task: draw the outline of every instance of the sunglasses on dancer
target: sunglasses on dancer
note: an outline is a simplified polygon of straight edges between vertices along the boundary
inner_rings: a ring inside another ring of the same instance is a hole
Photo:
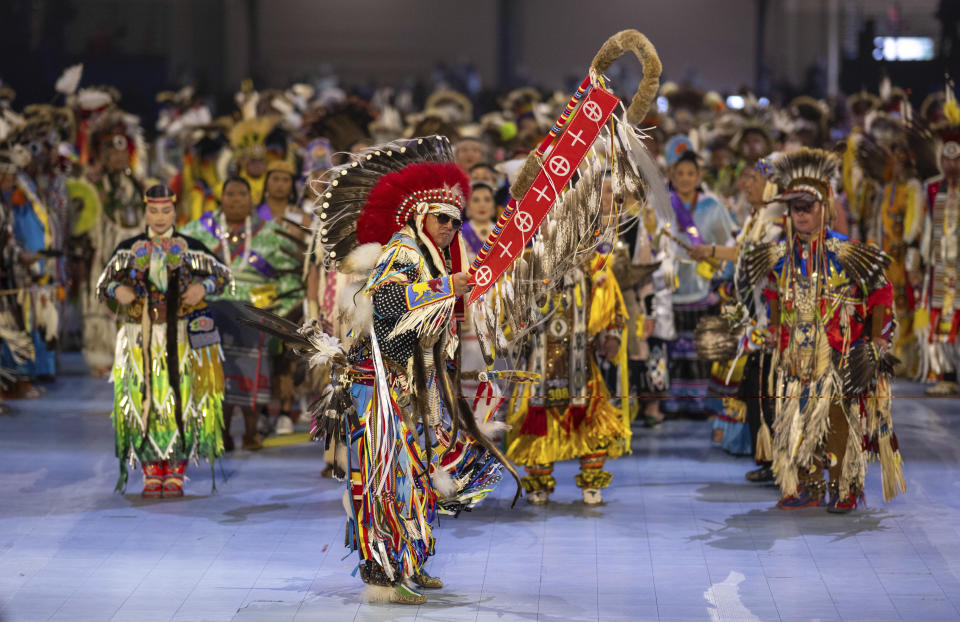
[[[442,226],[444,226],[451,222],[454,230],[458,230],[462,227],[462,222],[460,219],[454,218],[446,214],[436,214],[435,216],[438,222]]]
[[[809,198],[794,199],[788,203],[790,211],[798,213],[808,214],[814,211],[816,207],[817,202],[813,197]]]

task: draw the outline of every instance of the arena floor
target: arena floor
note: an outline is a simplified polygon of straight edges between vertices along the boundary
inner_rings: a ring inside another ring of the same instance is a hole
[[[79,374],[62,376],[43,399],[15,403],[0,424],[0,621],[278,621],[421,620],[425,621],[846,620],[960,620],[960,399],[919,399],[920,385],[897,382],[894,408],[910,491],[888,504],[882,504],[877,467],[868,475],[867,508],[842,517],[817,509],[786,512],[775,509],[777,490],[742,479],[752,463],[709,448],[710,423],[672,420],[656,430],[634,428],[633,454],[610,464],[615,476],[601,507],[584,507],[573,481],[574,463],[557,467],[558,489],[550,506],[509,508],[512,486],[507,482],[474,512],[439,523],[437,555],[426,568],[447,582],[422,608],[361,604],[362,583],[350,574],[356,558],[345,556],[340,484],[318,476],[323,464],[318,445],[304,444],[229,455],[217,469],[217,493],[211,494],[211,473],[206,464],[188,471],[187,496],[179,500],[142,500],[137,471],[125,496],[112,493],[118,473],[109,418],[111,385]]]

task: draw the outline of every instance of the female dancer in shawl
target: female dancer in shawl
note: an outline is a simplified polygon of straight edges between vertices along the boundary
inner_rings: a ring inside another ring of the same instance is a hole
[[[466,219],[461,230],[461,237],[463,238],[470,261],[475,258],[483,243],[490,235],[498,216],[498,212],[495,200],[495,191],[492,186],[484,182],[474,182],[471,187],[470,200],[465,212]]]
[[[331,170],[327,190],[320,196],[318,239],[330,261],[337,262],[340,273],[354,281],[341,296],[341,324],[348,329],[346,369],[334,370],[340,388],[314,423],[317,433],[344,445],[338,453],[338,466],[349,474],[347,545],[360,554],[360,575],[372,600],[408,604],[421,604],[427,599],[417,588],[440,588],[443,582],[424,573],[423,566],[434,550],[432,526],[438,512],[455,514],[484,498],[500,479],[500,464],[507,461],[491,443],[459,394],[459,328],[463,295],[469,292],[465,270],[468,264],[459,231],[470,186],[454,162],[448,140],[436,136],[378,147],[362,154],[355,162]]]
[[[144,475],[143,497],[181,497],[187,459],[207,458],[211,463],[223,453],[222,418],[223,378],[219,336],[204,302],[206,296],[222,292],[230,280],[230,273],[203,244],[174,230],[176,216],[175,195],[165,185],[155,185],[146,192],[146,232],[121,242],[97,282],[100,295],[121,316],[123,323],[118,334],[113,376],[115,399],[112,417],[115,429],[116,454],[120,461],[120,477],[116,489],[122,492],[127,480],[127,467],[141,463]]]
[[[670,347],[670,397],[661,407],[668,413],[704,414],[707,408],[706,399],[710,373],[710,363],[699,359],[694,348],[693,333],[701,317],[718,314],[719,298],[712,288],[712,274],[706,274],[704,268],[709,264],[693,256],[680,256],[677,271],[677,289],[672,293],[677,337]],[[672,234],[684,245],[692,247],[699,246],[713,250],[710,260],[716,262],[716,248],[732,245],[734,222],[726,208],[710,195],[700,191],[701,170],[698,158],[689,139],[681,135],[673,138],[667,145],[667,157],[671,187],[670,199],[674,214],[671,224]]]
[[[271,307],[282,316],[299,306],[302,298],[300,279],[302,268],[289,252],[288,240],[278,233],[280,225],[277,221],[261,221],[254,212],[249,183],[243,177],[230,177],[223,184],[221,210],[204,213],[201,218],[186,225],[183,229],[208,246],[219,260],[230,268],[235,282],[229,290],[211,298],[211,312],[224,338],[226,391],[227,451],[233,450],[233,441],[229,434],[230,420],[236,412],[244,419],[245,429],[241,444],[244,450],[258,450],[263,446],[258,433],[258,410],[270,402],[274,357],[269,354],[276,345],[257,331],[236,321],[238,315],[234,301],[250,302],[258,307]]]
[[[890,260],[883,252],[827,229],[827,211],[833,200],[831,181],[839,166],[835,157],[824,150],[804,148],[778,158],[771,164],[784,190],[776,198],[788,205],[787,238],[758,246],[744,257],[743,272],[750,285],[764,284],[764,295],[770,302],[769,345],[776,348],[773,365],[777,373],[776,413],[773,444],[773,470],[783,495],[777,506],[784,510],[825,504],[824,470],[829,473],[829,512],[846,513],[856,508],[863,492],[867,452],[879,455],[885,501],[906,489],[898,447],[891,420],[889,375],[894,361],[886,354],[894,324],[892,320],[893,288],[883,274]]]

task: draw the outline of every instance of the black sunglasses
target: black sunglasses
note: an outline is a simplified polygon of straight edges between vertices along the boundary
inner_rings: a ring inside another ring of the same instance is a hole
[[[446,214],[437,214],[435,216],[439,224],[442,226],[452,222],[453,230],[458,230],[462,227],[462,222],[460,219],[454,218]]]
[[[798,201],[794,201],[789,203],[789,208],[791,212],[794,212],[807,214],[812,212],[815,208],[816,202]]]

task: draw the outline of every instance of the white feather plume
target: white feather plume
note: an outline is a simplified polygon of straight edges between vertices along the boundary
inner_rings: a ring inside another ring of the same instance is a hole
[[[312,367],[323,366],[329,362],[331,358],[339,354],[344,354],[340,341],[336,338],[321,331],[313,331],[306,336],[315,350],[311,357],[309,362]]]
[[[76,91],[83,72],[83,64],[81,63],[67,68],[56,81],[55,86],[55,90],[59,93],[66,95],[73,95]]]
[[[457,493],[457,486],[449,472],[442,468],[435,468],[431,474],[430,478],[434,488],[439,498],[443,499],[451,497]]]

